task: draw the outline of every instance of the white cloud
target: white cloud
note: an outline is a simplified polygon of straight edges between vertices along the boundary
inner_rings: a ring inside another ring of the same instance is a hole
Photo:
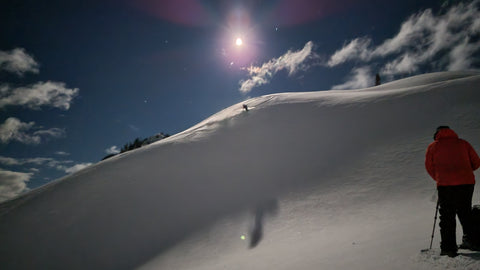
[[[53,128],[45,130],[37,130],[29,133],[30,130],[34,128],[35,122],[23,122],[15,117],[11,117],[6,119],[4,123],[0,125],[0,143],[8,143],[11,141],[17,141],[21,143],[30,144],[38,144],[42,142],[42,140],[52,138],[57,138],[65,136],[65,130],[58,128]]]
[[[366,37],[354,39],[333,54],[325,65],[331,67],[350,61],[360,61],[372,63],[377,60],[388,60],[381,69],[381,73],[392,76],[417,72],[421,66],[428,65],[437,70],[455,70],[471,68],[475,59],[475,55],[480,49],[478,38],[480,31],[480,0],[475,0],[467,4],[461,3],[452,7],[442,14],[436,15],[429,9],[413,15],[403,22],[398,33],[393,37],[386,40],[376,47],[372,45],[372,40]],[[356,75],[359,71],[353,71]]]
[[[33,127],[35,123],[33,122],[25,123],[27,122],[22,122],[18,119],[13,117],[9,117],[11,118],[6,119],[4,123],[0,125],[0,141],[3,143],[7,143],[13,140],[23,143],[30,144],[38,144],[41,140],[40,136],[33,136],[25,133]]]
[[[51,158],[36,157],[38,158],[19,159],[20,164],[28,164],[41,165],[45,165],[45,164],[50,167],[55,167],[58,162],[58,161],[55,160]]]
[[[141,129],[136,126],[132,124],[129,124],[128,126],[132,131],[137,132]]]
[[[70,174],[77,172],[93,164],[94,163],[80,163],[72,166],[74,162],[70,160],[57,160],[53,158],[38,157],[36,158],[15,158],[0,156],[0,164],[4,166],[40,166],[58,170]],[[28,168],[22,168],[31,172],[25,173],[11,171],[0,169],[0,202],[16,196],[21,193],[28,190],[26,183],[30,180],[32,176],[40,171],[40,169],[34,167]]]
[[[350,60],[358,58],[364,60],[368,60],[371,56],[371,52],[369,51],[369,47],[371,43],[371,39],[367,38],[358,38],[353,40],[347,44],[341,49],[337,51],[331,56],[329,62],[328,60],[327,66],[332,67],[343,63]]]
[[[293,75],[300,69],[307,69],[308,67],[305,61],[314,55],[313,50],[313,42],[309,41],[305,45],[303,49],[295,52],[289,51],[283,55],[277,58],[272,59],[260,67],[252,66],[247,69],[249,73],[250,79],[240,81],[240,91],[244,93],[250,92],[253,88],[269,83],[271,78],[278,72],[282,70],[287,70],[289,75]]]
[[[373,79],[374,78],[369,67],[359,67],[361,68],[356,68],[351,72],[353,73],[345,83],[338,85],[333,86],[332,89],[338,90],[355,89],[359,89],[368,87],[372,85]]]
[[[63,151],[58,151],[54,153],[57,155],[63,156],[67,156],[71,154]]]
[[[65,172],[69,174],[72,174],[79,171],[84,169],[92,165],[94,163],[81,163],[65,169]]]
[[[453,7],[443,15],[436,16],[432,14],[431,10],[427,10],[420,14],[413,16],[406,22],[402,26],[401,30],[394,39],[399,41],[394,45],[388,41],[383,44],[375,50],[374,54],[384,56],[393,52],[401,51],[400,55],[394,60],[386,65],[383,70],[392,75],[409,73],[417,71],[419,66],[427,63],[434,62],[435,57],[442,59],[445,64],[439,69],[470,69],[474,54],[480,47],[470,39],[471,35],[480,31],[480,24],[475,23],[480,15],[478,7],[479,1],[475,1],[467,5],[461,4]]]
[[[59,128],[50,128],[52,129],[44,130],[39,130],[34,132],[33,135],[36,136],[44,136],[56,138],[64,137],[66,132],[65,133],[65,129]]]
[[[0,71],[3,70],[10,72],[15,73],[20,76],[27,72],[38,73],[39,71],[38,67],[39,65],[32,56],[28,55],[23,48],[17,48],[10,51],[0,51]]]
[[[16,172],[0,169],[0,202],[2,202],[12,198],[22,193],[23,192],[28,190],[26,183],[29,181],[33,174],[34,173],[28,173]]]
[[[54,168],[61,171],[62,171],[66,170],[64,169],[66,164],[71,164],[75,162],[71,160],[58,160],[51,158],[46,158],[44,162],[45,165],[51,168]],[[40,160],[38,161],[41,161],[41,158],[39,158]]]
[[[407,54],[405,54],[401,56],[390,62],[389,62],[383,67],[381,72],[382,74],[391,75],[399,74],[412,73],[418,70],[418,65],[417,58],[413,55]]]
[[[73,163],[73,161],[69,160],[64,160],[62,161],[51,158],[40,157],[19,159],[15,158],[0,156],[0,164],[6,165],[9,166],[19,166],[28,164],[40,166],[46,166],[52,168],[56,168],[63,165]],[[60,169],[63,170],[65,169]]]
[[[106,149],[105,152],[108,154],[116,154],[120,153],[120,149],[116,146],[111,146],[111,147]]]
[[[480,17],[477,17],[471,24],[469,29],[468,30],[471,35],[479,34],[480,32]]]
[[[421,42],[425,42],[425,37],[431,33],[435,24],[435,20],[430,9],[423,12],[412,16],[406,21],[402,25],[400,30],[394,38],[388,39],[385,41],[371,52],[372,56],[384,56],[392,54],[400,51],[415,44],[413,41]]]
[[[9,166],[18,165],[22,164],[18,159],[14,159],[14,158],[0,156],[0,164],[3,164]]]
[[[24,106],[33,109],[38,109],[42,106],[49,106],[65,110],[69,109],[73,98],[78,94],[79,90],[78,88],[66,88],[65,83],[48,81],[46,82],[39,82],[29,86],[24,87],[12,88],[7,85],[0,86],[0,108],[8,106]]]
[[[449,57],[450,57],[450,62],[447,70],[465,70],[470,68],[473,60],[471,56],[480,46],[480,42],[474,43],[472,44],[468,42],[467,38],[463,43],[459,44],[451,50]]]
[[[31,158],[15,158],[0,156],[0,164],[6,166],[21,166],[26,165],[39,166],[43,166],[70,174],[76,172],[89,166],[94,163],[81,163],[73,165],[74,161],[70,160],[59,160],[52,158],[41,157]],[[31,171],[38,171],[38,168],[30,168]]]

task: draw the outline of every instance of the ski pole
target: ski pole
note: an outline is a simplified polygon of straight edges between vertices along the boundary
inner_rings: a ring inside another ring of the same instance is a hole
[[[435,214],[433,228],[432,232],[430,245],[429,250],[433,249],[432,248],[432,247],[434,236],[435,229],[437,217],[439,206],[439,199],[437,199],[436,209]]]

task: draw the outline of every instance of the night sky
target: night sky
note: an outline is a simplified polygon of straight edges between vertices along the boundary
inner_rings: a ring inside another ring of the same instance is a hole
[[[188,128],[224,108],[252,97],[281,92],[358,89],[373,86],[378,72],[383,82],[428,72],[476,69],[480,68],[480,1],[428,1],[406,0],[402,1],[346,0],[327,1],[301,0],[254,1],[146,0],[131,1],[123,0],[72,0],[66,1],[2,0],[0,12],[0,201],[37,187],[96,162],[111,153],[115,153],[126,143],[162,132],[172,135]]]

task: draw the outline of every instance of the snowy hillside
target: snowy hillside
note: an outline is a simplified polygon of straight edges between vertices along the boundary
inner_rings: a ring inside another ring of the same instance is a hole
[[[7,269],[346,269],[480,269],[480,253],[462,251],[460,256],[452,258],[438,256],[439,232],[436,232],[433,252],[419,253],[429,245],[436,202],[434,183],[424,170],[424,154],[437,126],[448,125],[480,152],[480,72],[446,72],[418,76],[362,90],[286,93],[258,97],[225,109],[186,131],[142,148],[116,156],[16,199],[0,205],[0,269]],[[250,248],[253,228],[263,236]],[[477,184],[473,202],[480,203],[480,188]],[[241,104],[248,104],[250,111],[244,111]]]

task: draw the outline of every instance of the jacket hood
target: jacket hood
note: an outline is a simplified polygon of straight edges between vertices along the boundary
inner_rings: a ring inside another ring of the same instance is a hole
[[[458,135],[451,129],[447,128],[443,128],[438,131],[435,136],[435,140],[451,138],[455,138],[458,139]]]

